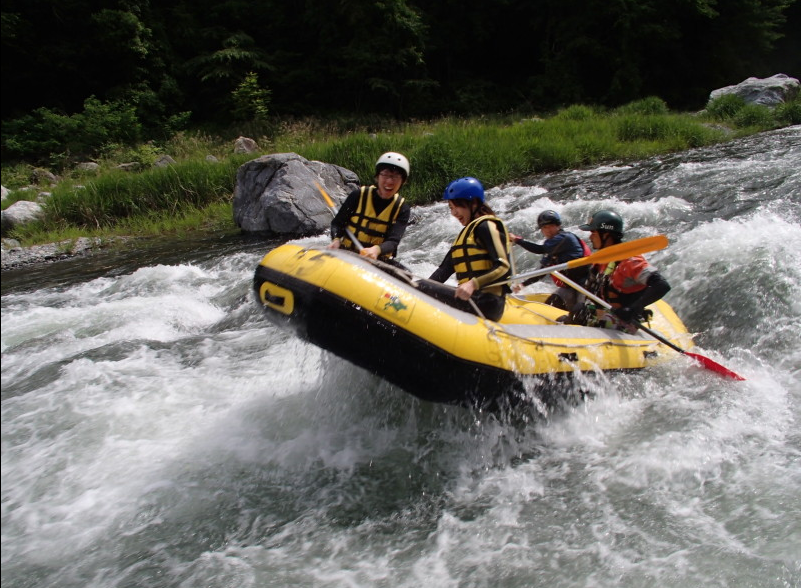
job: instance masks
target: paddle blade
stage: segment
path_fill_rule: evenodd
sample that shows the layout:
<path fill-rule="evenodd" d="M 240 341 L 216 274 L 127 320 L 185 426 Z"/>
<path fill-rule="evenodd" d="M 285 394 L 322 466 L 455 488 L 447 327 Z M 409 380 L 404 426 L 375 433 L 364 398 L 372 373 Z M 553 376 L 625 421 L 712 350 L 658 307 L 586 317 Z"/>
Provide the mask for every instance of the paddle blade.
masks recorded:
<path fill-rule="evenodd" d="M 324 189 L 319 183 L 315 181 L 314 183 L 323 197 L 326 201 L 328 206 L 333 209 L 334 207 L 334 203 L 328 194 Z"/>
<path fill-rule="evenodd" d="M 668 244 L 668 240 L 666 236 L 662 235 L 651 236 L 606 247 L 585 257 L 569 261 L 567 263 L 568 268 L 572 268 L 590 264 L 600 264 L 623 260 L 633 256 L 657 250 L 664 249 Z"/>
<path fill-rule="evenodd" d="M 715 372 L 723 376 L 740 381 L 744 381 L 745 378 L 730 370 L 724 366 L 702 355 L 684 351 L 684 354 L 694 359 L 698 362 L 705 368 Z"/>

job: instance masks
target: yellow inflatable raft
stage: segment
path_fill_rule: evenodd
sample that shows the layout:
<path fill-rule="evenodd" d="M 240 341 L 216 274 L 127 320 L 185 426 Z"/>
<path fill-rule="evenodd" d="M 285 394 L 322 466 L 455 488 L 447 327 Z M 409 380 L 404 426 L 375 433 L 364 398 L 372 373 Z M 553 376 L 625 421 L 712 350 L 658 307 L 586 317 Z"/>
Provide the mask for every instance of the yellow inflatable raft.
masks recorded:
<path fill-rule="evenodd" d="M 267 253 L 255 271 L 254 286 L 258 301 L 273 322 L 293 330 L 302 338 L 388 380 L 423 400 L 491 409 L 517 402 L 528 390 L 539 389 L 548 405 L 556 401 L 546 389 L 562 376 L 600 370 L 631 370 L 644 368 L 676 353 L 642 332 L 631 334 L 615 330 L 561 324 L 555 320 L 565 312 L 543 303 L 544 296 L 510 297 L 501 322 L 494 322 L 460 311 L 419 291 L 416 278 L 397 268 L 347 252 L 285 244 Z M 688 349 L 693 342 L 681 320 L 663 300 L 652 305 L 653 318 L 648 325 L 674 344 Z"/>

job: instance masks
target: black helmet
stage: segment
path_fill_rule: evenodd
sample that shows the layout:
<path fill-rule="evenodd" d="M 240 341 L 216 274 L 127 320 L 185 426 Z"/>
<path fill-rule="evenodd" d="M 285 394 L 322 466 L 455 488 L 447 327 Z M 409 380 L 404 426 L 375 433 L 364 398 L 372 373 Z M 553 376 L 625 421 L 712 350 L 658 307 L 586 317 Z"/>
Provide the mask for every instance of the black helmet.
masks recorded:
<path fill-rule="evenodd" d="M 587 224 L 580 225 L 578 228 L 585 231 L 603 231 L 615 233 L 622 238 L 623 232 L 623 220 L 617 213 L 607 210 L 600 210 L 593 214 Z"/>
<path fill-rule="evenodd" d="M 544 225 L 552 224 L 560 226 L 562 224 L 560 215 L 556 211 L 550 210 L 545 210 L 538 215 L 537 222 L 538 228 L 542 228 Z"/>

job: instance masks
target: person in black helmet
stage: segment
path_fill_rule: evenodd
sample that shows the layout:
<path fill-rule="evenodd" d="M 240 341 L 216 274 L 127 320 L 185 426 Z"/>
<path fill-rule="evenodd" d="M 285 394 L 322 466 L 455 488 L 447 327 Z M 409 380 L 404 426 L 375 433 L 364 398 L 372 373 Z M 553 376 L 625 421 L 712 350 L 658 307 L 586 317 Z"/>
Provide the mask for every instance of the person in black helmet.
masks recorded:
<path fill-rule="evenodd" d="M 635 322 L 641 322 L 648 319 L 649 312 L 646 307 L 660 299 L 670 290 L 670 286 L 654 266 L 650 265 L 641 254 L 621 261 L 591 266 L 586 285 L 586 289 L 609 303 L 612 307 L 611 313 L 603 309 L 597 309 L 592 301 L 586 300 L 572 312 L 568 321 L 573 324 L 581 324 L 636 332 Z M 607 210 L 600 210 L 592 215 L 588 222 L 580 226 L 579 229 L 591 232 L 590 240 L 594 249 L 598 250 L 621 242 L 623 237 L 623 220 L 617 213 Z"/>
<path fill-rule="evenodd" d="M 410 167 L 408 159 L 400 153 L 389 152 L 381 155 L 375 166 L 374 185 L 360 187 L 349 194 L 331 223 L 332 242 L 328 247 L 333 249 L 344 248 L 355 252 L 359 251 L 359 246 L 350 239 L 346 229 L 350 230 L 363 248 L 359 253 L 370 258 L 390 262 L 395 257 L 399 243 L 402 238 L 409 223 L 411 208 L 399 194 L 399 190 L 408 178 Z"/>
<path fill-rule="evenodd" d="M 541 245 L 527 240 L 518 235 L 510 234 L 510 240 L 524 249 L 530 252 L 543 255 L 541 262 L 541 267 L 563 264 L 569 261 L 590 255 L 591 251 L 586 243 L 574 234 L 562 229 L 562 221 L 560 215 L 554 210 L 545 210 L 537 217 L 537 224 L 545 239 Z M 578 301 L 578 292 L 551 276 L 558 289 L 546 299 L 546 303 L 562 310 L 571 310 Z M 587 265 L 564 271 L 566 276 L 580 285 L 584 285 L 589 271 Z M 527 285 L 542 278 L 537 277 L 524 282 L 523 285 Z M 519 291 L 520 285 L 514 287 L 515 291 Z"/>

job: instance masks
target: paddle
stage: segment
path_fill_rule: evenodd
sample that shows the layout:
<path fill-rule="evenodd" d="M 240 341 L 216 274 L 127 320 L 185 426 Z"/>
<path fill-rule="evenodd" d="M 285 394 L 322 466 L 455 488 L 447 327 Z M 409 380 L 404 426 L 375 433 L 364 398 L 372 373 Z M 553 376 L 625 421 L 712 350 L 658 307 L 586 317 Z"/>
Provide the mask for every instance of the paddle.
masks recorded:
<path fill-rule="evenodd" d="M 314 183 L 325 200 L 333 216 L 336 216 L 336 208 L 333 201 L 328 194 L 324 189 L 319 183 L 315 181 Z M 360 253 L 364 248 L 363 246 L 352 232 L 347 226 L 345 229 L 347 235 L 355 245 L 357 249 Z"/>
<path fill-rule="evenodd" d="M 668 239 L 663 234 L 621 243 L 607 247 L 595 252 L 588 256 L 572 260 L 565 263 L 550 266 L 512 276 L 507 280 L 495 284 L 500 285 L 507 284 L 515 281 L 540 276 L 559 271 L 592 264 L 608 263 L 621 260 L 644 253 L 662 249 L 668 246 Z"/>
<path fill-rule="evenodd" d="M 727 377 L 737 380 L 744 380 L 746 379 L 730 370 L 724 366 L 704 356 L 684 350 L 671 342 L 657 332 L 635 321 L 631 321 L 635 326 L 644 331 L 659 341 L 678 352 L 694 359 L 705 368 Z M 606 309 L 611 310 L 613 306 L 606 301 L 596 296 L 578 284 L 557 271 L 553 272 L 556 278 L 575 289 Z"/>
<path fill-rule="evenodd" d="M 516 266 L 516 262 L 514 252 L 514 248 L 510 242 L 509 251 L 509 255 L 510 265 L 513 277 L 512 279 L 515 283 L 517 280 L 513 278 L 517 272 Z"/>

